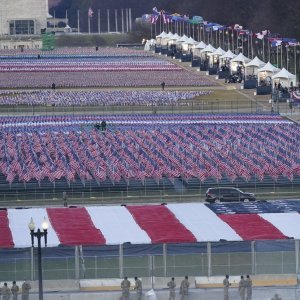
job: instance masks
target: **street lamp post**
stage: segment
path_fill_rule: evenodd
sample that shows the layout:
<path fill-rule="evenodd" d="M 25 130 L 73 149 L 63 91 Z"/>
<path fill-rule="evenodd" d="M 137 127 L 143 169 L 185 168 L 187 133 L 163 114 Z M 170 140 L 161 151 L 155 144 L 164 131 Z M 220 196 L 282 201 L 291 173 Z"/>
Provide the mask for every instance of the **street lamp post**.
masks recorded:
<path fill-rule="evenodd" d="M 38 242 L 38 271 L 39 291 L 39 300 L 43 300 L 43 291 L 42 272 L 42 262 L 41 243 L 41 238 L 44 237 L 45 248 L 47 245 L 47 236 L 48 232 L 47 231 L 48 227 L 48 223 L 45 217 L 42 224 L 42 227 L 43 231 L 42 231 L 38 228 L 36 232 L 35 229 L 35 224 L 32 218 L 31 218 L 30 222 L 28 225 L 30 231 L 32 247 L 34 247 L 34 237 L 36 237 Z"/>

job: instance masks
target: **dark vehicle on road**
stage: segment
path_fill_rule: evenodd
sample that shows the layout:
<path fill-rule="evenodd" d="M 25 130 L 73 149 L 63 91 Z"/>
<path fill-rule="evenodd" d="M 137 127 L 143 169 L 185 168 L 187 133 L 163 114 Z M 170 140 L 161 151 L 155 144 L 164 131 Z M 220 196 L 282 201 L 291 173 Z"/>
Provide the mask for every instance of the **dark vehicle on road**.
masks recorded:
<path fill-rule="evenodd" d="M 205 200 L 210 203 L 221 202 L 244 202 L 255 201 L 256 199 L 254 194 L 252 193 L 246 193 L 237 188 L 231 187 L 219 187 L 217 188 L 209 188 L 206 193 L 206 198 Z"/>

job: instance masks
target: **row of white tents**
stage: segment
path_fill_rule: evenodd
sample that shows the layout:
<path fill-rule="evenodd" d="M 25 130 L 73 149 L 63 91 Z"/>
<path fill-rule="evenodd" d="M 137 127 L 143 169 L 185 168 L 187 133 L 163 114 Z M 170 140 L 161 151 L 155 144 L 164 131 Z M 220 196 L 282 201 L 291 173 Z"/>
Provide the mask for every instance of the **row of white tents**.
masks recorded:
<path fill-rule="evenodd" d="M 197 57 L 208 60 L 208 65 L 213 66 L 218 61 L 219 66 L 225 65 L 229 66 L 231 72 L 236 72 L 239 65 L 242 66 L 244 70 L 245 76 L 250 75 L 257 76 L 258 82 L 264 81 L 268 78 L 272 79 L 273 85 L 279 83 L 284 87 L 296 86 L 296 76 L 290 73 L 284 68 L 280 70 L 269 62 L 266 63 L 262 61 L 257 57 L 252 60 L 240 53 L 238 55 L 234 54 L 231 50 L 225 51 L 219 47 L 216 49 L 210 44 L 206 45 L 203 41 L 199 42 L 196 41 L 192 38 L 185 35 L 181 36 L 175 33 L 176 34 L 162 32 L 160 35 L 156 36 L 156 40 L 150 40 L 146 42 L 145 50 L 149 50 L 150 45 L 159 44 L 157 45 L 165 46 L 175 44 L 177 48 L 187 52 L 192 52 L 194 58 Z"/>

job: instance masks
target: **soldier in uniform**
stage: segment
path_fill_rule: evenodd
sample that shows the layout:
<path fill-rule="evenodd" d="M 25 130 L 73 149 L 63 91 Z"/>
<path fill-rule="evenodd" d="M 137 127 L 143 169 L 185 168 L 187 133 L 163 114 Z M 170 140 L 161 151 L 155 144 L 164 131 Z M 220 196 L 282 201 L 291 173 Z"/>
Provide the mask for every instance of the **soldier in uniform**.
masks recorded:
<path fill-rule="evenodd" d="M 185 278 L 181 283 L 180 288 L 181 300 L 187 300 L 188 296 L 188 292 L 189 286 L 190 284 L 188 280 L 188 276 L 185 276 Z"/>
<path fill-rule="evenodd" d="M 137 298 L 137 300 L 141 300 L 142 298 L 142 282 L 139 278 L 138 280 L 138 277 L 135 277 L 135 285 L 134 290 L 136 290 Z"/>
<path fill-rule="evenodd" d="M 29 292 L 31 288 L 31 286 L 29 282 L 30 281 L 25 280 L 23 284 L 22 285 L 22 300 L 29 300 Z"/>
<path fill-rule="evenodd" d="M 247 275 L 246 282 L 246 300 L 251 300 L 252 298 L 252 280 L 249 275 Z"/>
<path fill-rule="evenodd" d="M 11 291 L 13 296 L 13 300 L 17 300 L 18 299 L 19 287 L 20 286 L 16 285 L 16 281 L 13 281 L 12 288 L 11 286 Z"/>
<path fill-rule="evenodd" d="M 130 285 L 131 285 L 129 279 L 128 281 L 127 277 L 124 277 L 124 279 L 121 283 L 122 295 L 122 300 L 127 300 L 129 299 L 129 295 Z"/>
<path fill-rule="evenodd" d="M 229 288 L 231 284 L 229 282 L 229 275 L 226 275 L 224 281 L 223 279 L 224 293 L 224 300 L 229 300 Z"/>
<path fill-rule="evenodd" d="M 169 300 L 175 300 L 175 291 L 176 283 L 174 277 L 173 278 L 172 276 L 171 281 L 169 281 L 167 285 L 169 288 Z"/>
<path fill-rule="evenodd" d="M 242 277 L 241 275 L 241 278 L 239 284 L 239 288 L 238 288 L 241 300 L 245 300 L 245 296 L 246 282 L 243 275 Z"/>
<path fill-rule="evenodd" d="M 5 300 L 9 300 L 11 296 L 11 291 L 7 285 L 7 283 L 5 282 L 3 287 L 2 288 L 2 299 Z"/>

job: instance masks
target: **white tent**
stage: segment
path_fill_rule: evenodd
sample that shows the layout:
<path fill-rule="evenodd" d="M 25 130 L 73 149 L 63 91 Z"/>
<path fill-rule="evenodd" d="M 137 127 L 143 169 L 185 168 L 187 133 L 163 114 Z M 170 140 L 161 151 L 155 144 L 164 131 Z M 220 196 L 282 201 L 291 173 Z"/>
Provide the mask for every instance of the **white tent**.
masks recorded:
<path fill-rule="evenodd" d="M 245 69 L 246 75 L 254 75 L 256 76 L 258 72 L 258 69 L 264 66 L 266 63 L 262 61 L 256 56 L 254 59 L 249 62 L 245 64 Z"/>
<path fill-rule="evenodd" d="M 250 61 L 250 59 L 244 56 L 243 53 L 239 53 L 236 57 L 231 60 L 231 62 L 243 63 L 244 65 Z"/>
<path fill-rule="evenodd" d="M 193 52 L 194 56 L 200 56 L 200 51 L 206 47 L 208 46 L 202 41 L 200 43 L 196 44 L 194 48 L 193 47 Z"/>
<path fill-rule="evenodd" d="M 238 68 L 239 65 L 242 65 L 244 67 L 246 66 L 244 65 L 250 61 L 250 59 L 244 56 L 243 53 L 239 53 L 237 56 L 232 59 L 231 58 L 230 65 L 231 72 L 236 72 Z"/>
<path fill-rule="evenodd" d="M 191 37 L 189 38 L 184 42 L 182 44 L 182 49 L 186 51 L 187 51 L 193 48 L 197 42 Z"/>
<path fill-rule="evenodd" d="M 230 50 L 229 50 L 223 54 L 220 58 L 221 59 L 232 59 L 237 56 Z"/>
<path fill-rule="evenodd" d="M 262 67 L 257 70 L 257 74 L 258 84 L 261 85 L 264 83 L 266 84 L 266 83 L 270 84 L 271 82 L 272 76 L 279 71 L 279 69 L 271 64 L 269 61 L 267 64 L 266 64 Z"/>
<path fill-rule="evenodd" d="M 188 38 L 185 34 L 177 40 L 176 43 L 182 43 L 187 41 L 188 39 Z"/>
<path fill-rule="evenodd" d="M 219 57 L 225 54 L 225 51 L 219 47 L 219 48 L 215 50 L 215 51 L 210 54 L 212 56 L 218 56 Z"/>
<path fill-rule="evenodd" d="M 219 47 L 219 48 L 214 51 L 213 52 L 208 54 L 209 56 L 209 62 L 210 66 L 212 66 L 217 63 L 222 55 L 225 54 L 225 51 Z"/>
<path fill-rule="evenodd" d="M 255 67 L 260 68 L 264 66 L 265 64 L 266 66 L 266 63 L 262 61 L 256 56 L 254 59 L 247 63 L 246 64 L 245 66 L 248 67 Z"/>
<path fill-rule="evenodd" d="M 162 39 L 166 37 L 167 35 L 167 33 L 163 31 L 163 32 L 156 36 L 156 40 L 158 44 L 161 44 Z"/>
<path fill-rule="evenodd" d="M 216 49 L 210 44 L 208 45 L 203 49 L 199 52 L 202 54 L 204 54 L 213 53 Z"/>
<path fill-rule="evenodd" d="M 180 36 L 176 33 L 171 36 L 173 37 L 169 37 L 168 43 L 171 44 L 177 43 L 175 42 L 180 39 Z"/>
<path fill-rule="evenodd" d="M 227 65 L 227 67 L 231 59 L 232 59 L 237 56 L 230 50 L 229 50 L 226 52 L 221 56 L 220 57 L 220 65 Z"/>
<path fill-rule="evenodd" d="M 296 76 L 293 74 L 289 72 L 284 68 L 283 69 L 274 75 L 272 76 L 273 84 L 276 83 L 280 83 L 282 87 L 287 87 L 288 89 L 291 85 L 296 86 Z"/>

